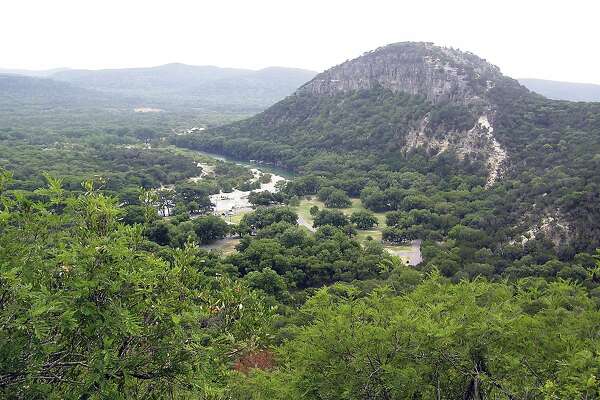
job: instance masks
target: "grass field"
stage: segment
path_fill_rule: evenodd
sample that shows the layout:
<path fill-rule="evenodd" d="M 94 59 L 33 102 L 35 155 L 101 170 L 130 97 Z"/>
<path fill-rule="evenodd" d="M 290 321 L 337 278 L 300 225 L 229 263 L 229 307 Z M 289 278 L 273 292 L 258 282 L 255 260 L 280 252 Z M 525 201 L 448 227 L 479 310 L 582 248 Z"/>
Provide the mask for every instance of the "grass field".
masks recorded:
<path fill-rule="evenodd" d="M 244 215 L 245 215 L 251 212 L 252 211 L 243 211 L 239 213 L 231 216 L 232 217 L 225 217 L 226 221 L 235 224 L 239 224 L 241 221 Z"/>
<path fill-rule="evenodd" d="M 376 241 L 382 241 L 382 229 L 386 226 L 385 219 L 385 213 L 373 213 L 378 221 L 378 226 L 376 226 L 371 230 L 359 230 L 356 238 L 360 243 L 364 243 L 367 239 L 369 237 Z M 309 211 L 311 207 L 316 206 L 320 209 L 326 208 L 324 203 L 315 198 L 305 198 L 300 200 L 300 204 L 296 207 L 291 207 L 307 222 L 312 224 L 313 218 Z M 369 211 L 362 204 L 361 200 L 357 198 L 353 198 L 351 207 L 339 209 L 340 211 L 349 216 L 356 211 Z M 411 246 L 403 246 L 385 245 L 384 248 L 389 252 L 393 254 L 404 251 L 411 251 Z M 407 260 L 405 257 L 399 256 L 405 261 Z"/>
<path fill-rule="evenodd" d="M 233 253 L 236 252 L 235 246 L 236 246 L 240 243 L 240 239 L 233 239 L 225 242 L 225 244 L 221 247 L 218 249 L 222 251 L 224 255 L 228 255 Z"/>
<path fill-rule="evenodd" d="M 310 214 L 310 208 L 315 205 L 321 209 L 326 208 L 324 203 L 315 198 L 305 198 L 300 200 L 299 206 L 293 208 L 295 211 L 302 216 L 312 221 L 312 217 Z M 352 203 L 351 207 L 338 209 L 348 216 L 357 211 L 369 211 L 362 204 L 361 200 L 357 198 L 351 199 Z M 380 226 L 385 226 L 385 213 L 374 213 L 374 214 L 378 220 Z"/>
<path fill-rule="evenodd" d="M 381 241 L 382 239 L 382 234 L 381 230 L 377 229 L 373 230 L 366 230 L 368 231 L 359 230 L 356 237 L 360 242 L 366 241 L 368 237 L 370 237 L 374 240 L 377 241 Z"/>
<path fill-rule="evenodd" d="M 240 242 L 240 238 L 226 238 L 217 241 L 213 243 L 206 245 L 201 245 L 200 247 L 208 251 L 215 250 L 221 251 L 223 255 L 228 255 L 233 253 L 236 251 L 235 248 Z"/>
<path fill-rule="evenodd" d="M 306 220 L 311 222 L 314 220 L 310 214 L 310 208 L 315 205 L 321 209 L 326 208 L 324 203 L 315 198 L 306 198 L 301 200 L 299 206 L 293 208 L 296 212 Z M 345 214 L 349 216 L 353 213 L 357 211 L 369 211 L 362 204 L 361 199 L 355 198 L 351 199 L 352 203 L 351 207 L 339 209 L 341 211 Z M 385 226 L 385 213 L 374 213 L 374 214 L 378 220 L 379 227 Z"/>
<path fill-rule="evenodd" d="M 323 202 L 313 197 L 301 199 L 299 205 L 291 208 L 305 221 L 312 225 L 314 219 L 310 213 L 311 207 L 316 206 L 320 209 L 326 208 Z M 377 219 L 379 225 L 370 230 L 359 230 L 357 234 L 356 238 L 360 243 L 364 243 L 369 236 L 374 240 L 380 242 L 382 239 L 382 229 L 386 226 L 385 221 L 385 213 L 373 213 Z M 357 211 L 368 211 L 362 204 L 360 199 L 353 198 L 351 207 L 340 209 L 339 210 L 348 216 Z M 225 254 L 229 254 L 235 251 L 234 247 L 238 243 L 231 241 L 225 241 L 219 248 Z M 403 246 L 385 245 L 384 248 L 388 251 L 393 254 L 404 251 L 410 251 L 411 246 Z M 238 224 L 244 215 L 251 211 L 246 211 L 226 218 L 227 222 Z"/>

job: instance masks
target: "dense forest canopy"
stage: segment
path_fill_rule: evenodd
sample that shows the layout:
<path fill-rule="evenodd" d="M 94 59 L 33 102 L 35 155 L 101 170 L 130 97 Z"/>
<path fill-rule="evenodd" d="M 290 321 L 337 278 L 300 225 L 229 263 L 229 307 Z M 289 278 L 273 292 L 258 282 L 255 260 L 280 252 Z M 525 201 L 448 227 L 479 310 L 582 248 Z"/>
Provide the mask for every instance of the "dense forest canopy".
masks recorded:
<path fill-rule="evenodd" d="M 242 116 L 235 110 L 211 113 L 204 110 L 139 113 L 88 105 L 94 87 L 72 91 L 73 85 L 43 81 L 42 96 L 35 82 L 0 98 L 0 397 L 11 399 L 404 399 L 600 399 L 600 203 L 597 171 L 600 164 L 600 104 L 548 100 L 530 92 L 475 55 L 422 43 L 401 43 L 375 50 L 318 75 L 289 97 L 250 119 L 232 122 Z M 70 71 L 72 78 L 120 88 L 119 77 L 108 71 L 92 78 L 88 72 Z M 237 197 L 250 205 L 243 209 L 218 209 L 215 203 Z M 217 159 L 199 150 L 255 161 L 252 165 Z M 400 254 L 416 249 L 419 257 L 412 263 Z M 272 165 L 294 172 L 275 181 L 277 170 Z"/>
<path fill-rule="evenodd" d="M 435 271 L 427 273 L 403 265 L 375 244 L 363 248 L 341 229 L 328 225 L 319 228 L 314 237 L 296 226 L 296 216 L 286 208 L 266 209 L 245 217 L 242 225 L 257 228 L 256 236 L 246 236 L 239 253 L 225 258 L 201 251 L 190 241 L 174 248 L 155 244 L 145 237 L 155 210 L 147 209 L 145 223 L 129 226 L 119 222 L 120 211 L 116 199 L 103 195 L 88 181 L 82 195 L 72 195 L 62 189 L 60 180 L 49 177 L 47 188 L 38 190 L 39 201 L 2 195 L 0 220 L 1 300 L 0 390 L 8 398 L 257 398 L 471 398 L 596 398 L 600 393 L 598 382 L 598 305 L 581 285 L 547 278 L 533 278 L 490 284 L 481 277 L 453 284 Z M 8 173 L 2 173 L 2 188 L 11 181 Z M 338 281 L 343 282 L 316 291 L 312 289 Z M 588 279 L 598 283 L 597 269 Z"/>

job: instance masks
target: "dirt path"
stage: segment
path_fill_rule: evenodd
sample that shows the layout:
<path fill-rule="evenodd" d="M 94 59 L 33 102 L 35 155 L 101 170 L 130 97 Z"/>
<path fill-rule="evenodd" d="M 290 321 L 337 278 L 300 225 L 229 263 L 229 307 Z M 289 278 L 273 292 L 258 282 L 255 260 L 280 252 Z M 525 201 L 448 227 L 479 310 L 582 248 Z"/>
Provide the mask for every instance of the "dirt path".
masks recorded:
<path fill-rule="evenodd" d="M 215 250 L 219 250 L 223 251 L 225 255 L 233 253 L 235 250 L 235 246 L 240 243 L 240 237 L 236 236 L 231 236 L 220 239 L 208 244 L 203 244 L 198 247 L 208 251 Z"/>
<path fill-rule="evenodd" d="M 396 250 L 391 248 L 387 248 L 388 252 L 392 254 L 403 258 L 408 260 L 408 265 L 415 266 L 419 264 L 423 261 L 421 253 L 421 240 L 413 240 L 410 245 L 410 250 Z"/>
<path fill-rule="evenodd" d="M 297 221 L 300 226 L 304 226 L 305 227 L 312 232 L 314 232 L 317 230 L 313 227 L 312 223 L 310 223 L 303 218 L 302 216 L 298 216 L 298 221 Z"/>

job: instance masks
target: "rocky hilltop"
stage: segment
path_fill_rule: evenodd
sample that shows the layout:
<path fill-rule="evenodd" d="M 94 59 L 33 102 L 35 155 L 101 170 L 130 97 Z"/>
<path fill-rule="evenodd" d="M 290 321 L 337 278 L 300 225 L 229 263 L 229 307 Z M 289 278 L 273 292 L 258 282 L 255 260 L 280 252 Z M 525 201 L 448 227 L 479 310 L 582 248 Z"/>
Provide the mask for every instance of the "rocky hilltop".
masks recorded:
<path fill-rule="evenodd" d="M 407 133 L 404 139 L 406 149 L 422 147 L 435 154 L 449 150 L 455 151 L 459 158 L 473 155 L 485 159 L 488 167 L 487 186 L 491 186 L 501 174 L 507 161 L 508 153 L 494 135 L 494 123 L 497 107 L 491 94 L 496 86 L 525 94 L 530 93 L 515 80 L 504 76 L 498 67 L 473 54 L 424 42 L 402 42 L 388 45 L 366 53 L 360 57 L 347 61 L 320 74 L 299 89 L 296 95 L 331 96 L 363 90 L 381 89 L 423 97 L 434 105 L 453 103 L 466 106 L 476 122 L 467 129 L 454 129 L 450 127 L 440 136 L 438 131 L 439 125 L 433 127 L 430 114 L 424 115 Z"/>
<path fill-rule="evenodd" d="M 322 73 L 300 88 L 299 92 L 305 92 L 317 95 L 329 95 L 340 92 L 347 92 L 381 87 L 396 92 L 402 92 L 426 97 L 430 102 L 437 103 L 450 101 L 465 103 L 485 103 L 486 93 L 499 82 L 520 88 L 518 82 L 503 76 L 498 68 L 473 54 L 450 48 L 439 47 L 431 43 L 404 42 L 388 45 L 366 53 L 361 57 L 345 62 Z"/>

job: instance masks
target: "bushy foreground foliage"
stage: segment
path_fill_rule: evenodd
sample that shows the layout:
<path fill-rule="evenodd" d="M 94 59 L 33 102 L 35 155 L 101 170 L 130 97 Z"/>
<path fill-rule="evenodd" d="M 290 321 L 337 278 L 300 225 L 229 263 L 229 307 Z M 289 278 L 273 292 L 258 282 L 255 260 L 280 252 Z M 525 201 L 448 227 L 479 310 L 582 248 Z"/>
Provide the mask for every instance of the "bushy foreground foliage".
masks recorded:
<path fill-rule="evenodd" d="M 600 399 L 600 310 L 583 286 L 561 279 L 528 278 L 509 282 L 489 282 L 482 278 L 453 283 L 436 271 L 424 274 L 384 254 L 381 247 L 359 245 L 341 229 L 325 224 L 313 235 L 296 226 L 296 215 L 288 208 L 265 208 L 244 217 L 243 223 L 254 235 L 244 235 L 238 254 L 223 258 L 206 255 L 190 241 L 174 248 L 161 247 L 145 238 L 147 224 L 123 225 L 116 199 L 97 192 L 91 182 L 85 182 L 81 196 L 64 191 L 59 180 L 48 177 L 48 188 L 36 191 L 37 199 L 3 192 L 11 177 L 3 171 L 0 178 L 0 393 L 7 398 L 103 399 L 164 398 L 243 399 L 457 399 L 557 399 Z M 473 232 L 460 228 L 451 233 L 455 240 L 473 240 Z M 148 221 L 155 211 L 147 209 L 144 215 Z"/>
<path fill-rule="evenodd" d="M 96 192 L 91 182 L 85 183 L 85 193 L 76 197 L 66 194 L 57 180 L 50 179 L 50 188 L 36 192 L 44 200 L 32 201 L 25 198 L 3 196 L 0 211 L 0 394 L 5 398 L 103 399 L 160 398 L 207 398 L 220 392 L 235 360 L 242 354 L 265 343 L 272 312 L 255 293 L 246 288 L 241 280 L 205 275 L 202 270 L 203 258 L 195 246 L 189 242 L 181 248 L 165 251 L 159 257 L 143 235 L 144 225 L 126 226 L 117 221 L 120 213 L 116 200 Z M 4 174 L 1 184 L 8 180 L 8 174 Z"/>
<path fill-rule="evenodd" d="M 481 280 L 451 284 L 434 273 L 414 290 L 395 296 L 387 289 L 379 289 L 365 297 L 354 287 L 342 284 L 319 290 L 301 309 L 292 336 L 280 349 L 277 369 L 271 372 L 256 371 L 247 379 L 239 380 L 235 389 L 235 399 L 473 399 L 600 399 L 600 343 L 599 339 L 600 313 L 582 288 L 563 281 L 551 283 L 533 279 L 521 281 L 515 284 L 491 283 Z M 409 272 L 396 269 L 395 274 L 406 275 L 400 281 L 408 279 Z"/>

